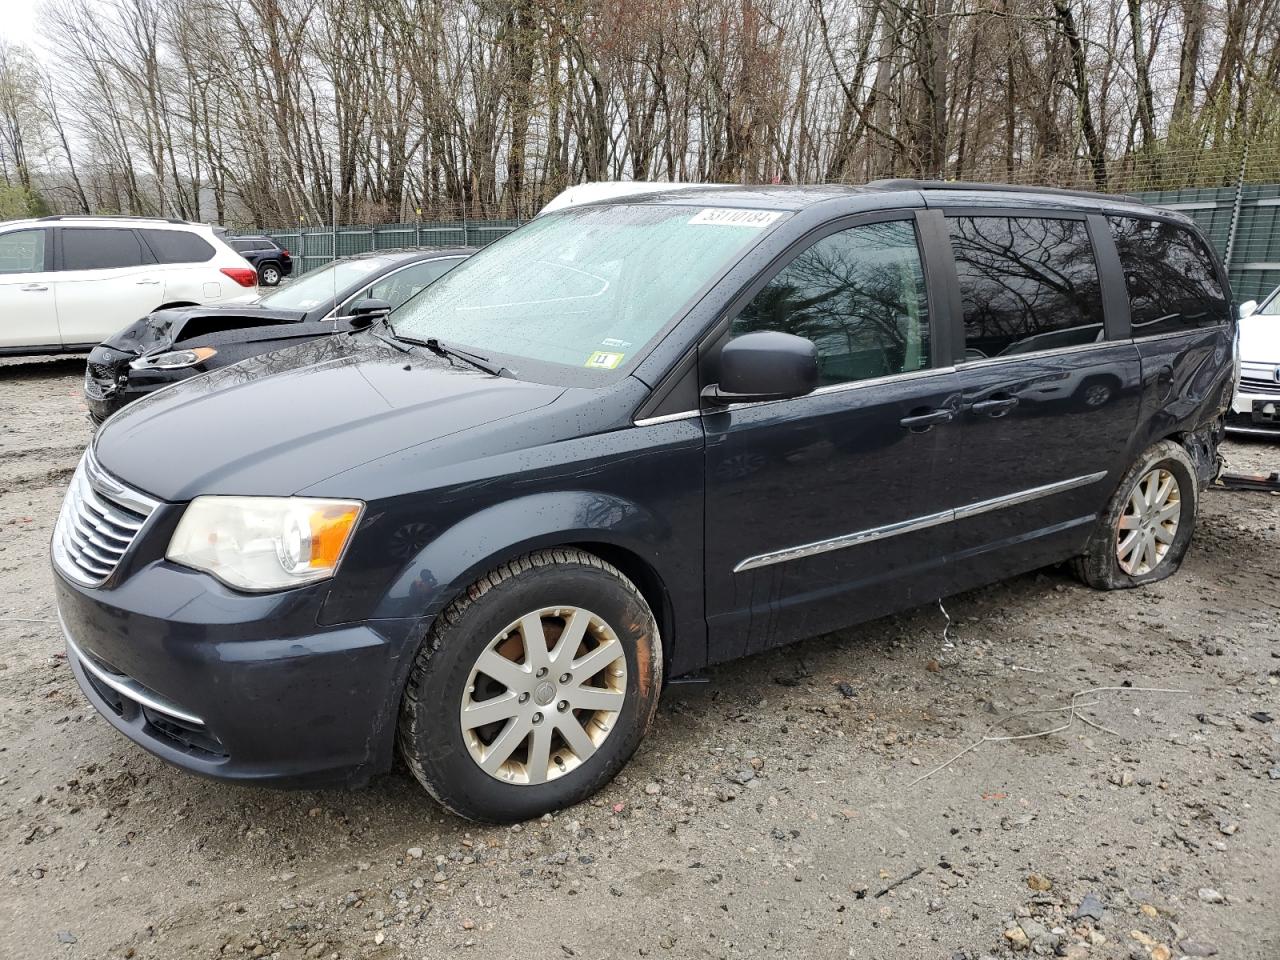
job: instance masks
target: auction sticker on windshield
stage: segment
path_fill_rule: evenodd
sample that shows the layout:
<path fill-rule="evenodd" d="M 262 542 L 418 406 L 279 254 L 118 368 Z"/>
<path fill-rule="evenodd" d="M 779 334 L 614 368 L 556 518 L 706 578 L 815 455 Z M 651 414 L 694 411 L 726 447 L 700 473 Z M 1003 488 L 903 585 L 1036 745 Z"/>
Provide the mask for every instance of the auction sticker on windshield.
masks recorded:
<path fill-rule="evenodd" d="M 584 365 L 589 368 L 600 369 L 613 369 L 617 368 L 625 356 L 621 353 L 599 352 L 593 352 Z"/>
<path fill-rule="evenodd" d="M 781 212 L 757 210 L 726 208 L 705 208 L 695 215 L 687 222 L 691 225 L 718 225 L 761 228 L 769 225 L 781 217 Z"/>

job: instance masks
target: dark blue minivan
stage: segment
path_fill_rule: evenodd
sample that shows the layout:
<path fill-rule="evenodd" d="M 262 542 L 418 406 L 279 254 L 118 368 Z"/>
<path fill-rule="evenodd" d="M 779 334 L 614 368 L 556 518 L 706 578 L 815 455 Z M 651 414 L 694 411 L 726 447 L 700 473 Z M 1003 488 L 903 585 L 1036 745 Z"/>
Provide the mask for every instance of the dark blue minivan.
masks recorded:
<path fill-rule="evenodd" d="M 69 662 L 91 703 L 124 734 L 176 766 L 215 777 L 274 783 L 359 782 L 390 767 L 396 750 L 440 803 L 464 816 L 505 822 L 583 800 L 620 770 L 651 723 L 664 680 L 1046 565 L 1069 560 L 1086 583 L 1103 590 L 1140 585 L 1174 573 L 1190 544 L 1201 490 L 1211 479 L 1233 380 L 1235 321 L 1222 265 L 1188 219 L 1119 197 L 997 186 L 883 180 L 863 187 L 700 188 L 574 207 L 538 218 L 470 259 L 388 316 L 355 331 L 252 358 L 156 392 L 107 420 L 74 474 L 51 545 Z"/>

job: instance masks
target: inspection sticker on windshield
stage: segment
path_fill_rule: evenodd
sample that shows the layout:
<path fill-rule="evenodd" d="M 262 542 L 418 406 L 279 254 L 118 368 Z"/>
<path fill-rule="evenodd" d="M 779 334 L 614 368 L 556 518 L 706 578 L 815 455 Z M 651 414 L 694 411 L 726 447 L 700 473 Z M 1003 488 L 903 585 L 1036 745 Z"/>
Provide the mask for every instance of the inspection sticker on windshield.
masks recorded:
<path fill-rule="evenodd" d="M 589 368 L 602 369 L 614 369 L 618 367 L 624 358 L 624 354 L 619 353 L 601 352 L 593 352 L 584 366 Z"/>
<path fill-rule="evenodd" d="M 772 211 L 726 208 L 704 208 L 687 222 L 691 225 L 720 225 L 758 228 L 762 228 L 774 222 L 781 216 L 780 212 Z"/>

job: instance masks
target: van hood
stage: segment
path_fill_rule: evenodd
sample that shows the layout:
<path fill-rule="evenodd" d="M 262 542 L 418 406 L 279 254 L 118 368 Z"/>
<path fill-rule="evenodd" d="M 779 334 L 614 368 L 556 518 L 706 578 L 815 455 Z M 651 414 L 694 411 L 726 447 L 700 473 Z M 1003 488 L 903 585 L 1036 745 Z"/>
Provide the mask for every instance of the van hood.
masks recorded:
<path fill-rule="evenodd" d="M 545 406 L 555 400 L 565 388 L 492 376 L 419 350 L 404 353 L 369 334 L 327 337 L 256 357 L 172 385 L 126 407 L 104 424 L 93 441 L 98 463 L 125 483 L 162 500 L 181 502 L 203 494 L 286 496 L 367 461 Z"/>
<path fill-rule="evenodd" d="M 1240 355 L 1242 361 L 1280 364 L 1280 315 L 1255 314 L 1239 321 L 1239 333 Z"/>

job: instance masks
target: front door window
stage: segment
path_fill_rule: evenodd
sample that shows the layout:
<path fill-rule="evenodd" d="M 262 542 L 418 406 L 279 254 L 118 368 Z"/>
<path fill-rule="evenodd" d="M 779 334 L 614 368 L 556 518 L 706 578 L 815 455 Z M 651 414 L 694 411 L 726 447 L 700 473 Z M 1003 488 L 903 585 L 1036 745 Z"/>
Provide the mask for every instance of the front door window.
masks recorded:
<path fill-rule="evenodd" d="M 831 385 L 913 371 L 930 366 L 929 321 L 924 276 L 913 224 L 908 221 L 891 221 L 852 227 L 819 240 L 799 255 L 762 289 L 734 320 L 731 336 L 760 331 L 779 331 L 810 339 L 817 345 L 822 385 Z"/>

